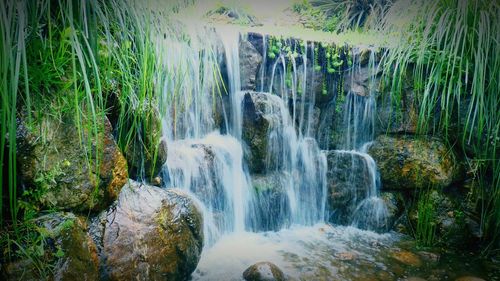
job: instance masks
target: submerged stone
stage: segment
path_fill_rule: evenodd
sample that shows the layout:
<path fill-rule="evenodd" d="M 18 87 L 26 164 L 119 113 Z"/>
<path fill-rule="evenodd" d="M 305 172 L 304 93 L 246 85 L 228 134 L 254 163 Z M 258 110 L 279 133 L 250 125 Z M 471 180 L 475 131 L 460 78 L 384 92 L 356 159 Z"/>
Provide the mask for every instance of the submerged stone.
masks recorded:
<path fill-rule="evenodd" d="M 185 195 L 177 190 L 167 190 L 152 186 L 144 185 L 134 181 L 130 181 L 122 190 L 116 204 L 106 212 L 102 240 L 102 251 L 101 256 L 104 263 L 104 270 L 103 275 L 111 280 L 186 280 L 197 266 L 203 245 L 202 216 L 193 202 Z"/>
<path fill-rule="evenodd" d="M 456 281 L 486 281 L 483 279 L 478 277 L 470 276 L 462 276 L 464 277 L 460 277 L 456 279 L 454 280 Z"/>
<path fill-rule="evenodd" d="M 287 279 L 284 274 L 279 267 L 274 264 L 270 262 L 260 262 L 251 266 L 245 270 L 243 274 L 243 278 L 247 281 L 283 281 Z"/>
<path fill-rule="evenodd" d="M 391 254 L 391 257 L 403 264 L 409 266 L 414 267 L 418 267 L 422 266 L 422 262 L 418 255 L 408 251 L 398 251 Z"/>

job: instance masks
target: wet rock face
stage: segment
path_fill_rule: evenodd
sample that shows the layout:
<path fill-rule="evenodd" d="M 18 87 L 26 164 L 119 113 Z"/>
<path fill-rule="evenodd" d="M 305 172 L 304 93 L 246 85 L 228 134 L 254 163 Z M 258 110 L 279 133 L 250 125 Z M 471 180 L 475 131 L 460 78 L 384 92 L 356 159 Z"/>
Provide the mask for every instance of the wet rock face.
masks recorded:
<path fill-rule="evenodd" d="M 260 223 L 262 224 L 256 226 L 256 231 L 277 231 L 289 225 L 290 221 L 290 209 L 289 200 L 286 192 L 284 178 L 280 173 L 273 173 L 268 175 L 256 175 L 252 177 L 252 185 L 256 194 L 257 212 L 260 214 L 256 217 L 266 218 Z"/>
<path fill-rule="evenodd" d="M 460 177 L 460 168 L 452 151 L 447 148 L 439 139 L 433 138 L 419 139 L 407 136 L 399 136 L 395 137 L 387 136 L 379 136 L 369 150 L 369 154 L 375 159 L 379 169 L 382 182 L 382 188 L 388 190 L 406 190 L 426 188 L 431 186 L 438 187 L 444 187 L 449 185 Z"/>
<path fill-rule="evenodd" d="M 239 44 L 240 73 L 241 81 L 241 90 L 256 90 L 256 80 L 258 73 L 259 68 L 262 62 L 262 56 L 259 51 L 255 48 L 253 44 L 246 40 L 241 40 Z"/>
<path fill-rule="evenodd" d="M 249 92 L 244 95 L 242 103 L 243 117 L 242 138 L 245 142 L 247 146 L 246 155 L 248 159 L 249 168 L 252 173 L 264 173 L 266 169 L 266 162 L 269 146 L 269 139 L 268 137 L 272 129 L 281 126 L 283 121 L 281 118 L 280 106 L 275 98 L 271 98 L 269 94 L 254 92 Z"/>
<path fill-rule="evenodd" d="M 418 116 L 418 109 L 416 105 L 414 92 L 410 89 L 404 89 L 402 92 L 401 97 L 395 98 L 388 93 L 379 94 L 377 97 L 376 128 L 380 134 L 393 133 L 398 134 L 405 133 L 414 134 L 417 132 Z"/>
<path fill-rule="evenodd" d="M 331 215 L 329 219 L 333 222 L 341 224 L 348 224 L 353 213 L 356 207 L 365 196 L 367 187 L 370 183 L 369 173 L 361 155 L 334 150 L 327 153 L 328 169 L 327 173 L 328 203 Z"/>
<path fill-rule="evenodd" d="M 195 205 L 187 196 L 176 190 L 167 190 L 130 181 L 122 190 L 116 205 L 106 212 L 104 232 L 102 236 L 102 256 L 105 270 L 102 274 L 110 280 L 187 280 L 196 267 L 199 260 L 203 245 L 202 218 L 201 214 Z"/>
<path fill-rule="evenodd" d="M 279 267 L 274 264 L 270 262 L 260 262 L 251 266 L 244 271 L 243 276 L 244 280 L 249 281 L 285 281 L 286 277 Z"/>
<path fill-rule="evenodd" d="M 21 119 L 18 125 L 17 140 L 19 144 L 18 155 L 19 171 L 22 183 L 26 189 L 35 188 L 42 193 L 39 204 L 49 208 L 55 208 L 80 212 L 91 210 L 95 211 L 104 209 L 115 199 L 128 178 L 127 163 L 113 138 L 111 125 L 106 118 L 101 124 L 96 142 L 90 132 L 85 126 L 90 124 L 83 124 L 84 134 L 80 144 L 80 137 L 74 124 L 46 119 L 41 121 L 40 126 L 36 128 L 37 132 L 29 130 Z M 89 161 L 86 157 L 85 149 L 90 151 L 89 157 L 93 165 L 97 154 L 99 161 L 99 166 L 97 170 L 93 167 L 89 167 Z"/>
<path fill-rule="evenodd" d="M 385 230 L 389 230 L 392 229 L 397 219 L 400 217 L 404 210 L 403 202 L 403 198 L 402 194 L 395 192 L 384 192 L 380 194 L 380 197 L 384 202 L 387 209 L 387 229 Z"/>
<path fill-rule="evenodd" d="M 43 261 L 46 266 L 50 264 L 54 266 L 53 272 L 49 273 L 48 280 L 98 280 L 98 258 L 95 244 L 87 233 L 87 226 L 84 220 L 77 217 L 71 213 L 65 213 L 61 212 L 42 216 L 36 219 L 35 224 L 46 233 L 47 237 L 45 241 Z M 4 280 L 40 280 L 41 277 L 38 272 L 36 266 L 32 261 L 27 259 L 14 262 L 4 267 Z"/>

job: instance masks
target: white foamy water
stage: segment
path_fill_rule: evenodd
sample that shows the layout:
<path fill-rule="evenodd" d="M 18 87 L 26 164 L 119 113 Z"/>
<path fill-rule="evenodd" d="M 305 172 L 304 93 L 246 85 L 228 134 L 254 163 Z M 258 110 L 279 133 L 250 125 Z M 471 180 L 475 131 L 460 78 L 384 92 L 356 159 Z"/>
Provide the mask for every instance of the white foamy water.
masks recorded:
<path fill-rule="evenodd" d="M 353 227 L 334 227 L 324 224 L 317 224 L 309 227 L 301 226 L 296 226 L 276 232 L 253 233 L 249 232 L 234 233 L 221 237 L 217 243 L 203 252 L 197 269 L 193 274 L 193 280 L 243 280 L 242 274 L 246 268 L 258 262 L 267 261 L 274 263 L 288 276 L 296 279 L 309 280 L 343 280 L 353 277 L 345 265 L 346 256 L 352 258 L 354 262 L 370 263 L 377 270 L 382 270 L 386 268 L 383 262 L 378 260 L 378 255 L 382 250 L 390 247 L 397 238 L 390 234 L 377 234 L 373 232 L 360 230 Z"/>

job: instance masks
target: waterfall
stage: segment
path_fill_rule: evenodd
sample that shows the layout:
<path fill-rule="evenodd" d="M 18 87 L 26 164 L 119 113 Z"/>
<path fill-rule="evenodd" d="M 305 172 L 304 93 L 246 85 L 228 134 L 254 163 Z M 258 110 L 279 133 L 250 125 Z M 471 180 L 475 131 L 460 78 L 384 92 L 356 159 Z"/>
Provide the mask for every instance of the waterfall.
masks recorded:
<path fill-rule="evenodd" d="M 308 226 L 327 221 L 327 174 L 328 168 L 326 153 L 320 149 L 315 138 L 317 123 L 315 103 L 314 67 L 315 45 L 309 42 L 305 43 L 300 55 L 282 52 L 272 61 L 266 61 L 259 71 L 261 87 L 269 92 L 241 92 L 240 61 L 239 46 L 242 39 L 239 32 L 229 29 L 199 31 L 190 35 L 190 41 L 168 40 L 164 43 L 175 51 L 166 53 L 164 59 L 165 70 L 159 78 L 164 91 L 161 107 L 163 135 L 168 147 L 168 158 L 162 169 L 165 186 L 181 188 L 191 195 L 202 211 L 204 220 L 205 247 L 211 247 L 223 236 L 238 232 L 278 230 L 292 226 Z M 362 228 L 367 228 L 366 217 L 375 217 L 372 221 L 378 221 L 383 206 L 377 196 L 379 183 L 375 162 L 366 152 L 369 142 L 373 140 L 375 100 L 372 94 L 365 97 L 349 94 L 345 107 L 345 120 L 346 130 L 342 153 L 359 157 L 368 173 L 370 180 L 364 193 L 359 196 L 353 209 L 351 223 Z M 261 128 L 265 134 L 264 172 L 260 174 L 250 173 L 246 140 L 245 109 L 251 102 L 267 125 Z M 217 85 L 216 68 L 223 56 L 227 77 L 227 97 L 214 94 L 213 89 Z M 273 191 L 256 189 L 259 182 L 279 185 L 279 189 Z M 297 43 L 290 40 L 283 43 L 289 51 L 297 47 Z M 228 128 L 223 135 L 218 130 L 223 127 Z M 266 42 L 263 38 L 264 55 L 267 51 Z M 217 118 L 226 122 L 218 125 Z M 354 67 L 352 71 L 357 71 L 359 67 Z M 226 117 L 226 108 L 230 118 Z"/>
<path fill-rule="evenodd" d="M 284 186 L 286 192 L 288 205 L 283 207 L 291 209 L 278 212 L 284 216 L 281 220 L 290 220 L 291 224 L 308 225 L 324 221 L 326 204 L 326 173 L 327 167 L 325 154 L 319 148 L 314 138 L 304 137 L 298 133 L 288 109 L 281 97 L 270 93 L 252 93 L 248 95 L 263 114 L 264 118 L 268 121 L 267 146 L 265 165 L 266 172 L 279 176 L 279 180 Z"/>
<path fill-rule="evenodd" d="M 377 166 L 374 160 L 368 153 L 368 149 L 374 139 L 375 129 L 376 95 L 374 82 L 378 66 L 375 65 L 375 51 L 371 49 L 367 68 L 368 70 L 368 91 L 366 96 L 360 95 L 356 93 L 349 92 L 346 98 L 347 100 L 344 107 L 344 124 L 345 132 L 344 139 L 341 145 L 342 149 L 335 152 L 351 158 L 351 164 L 347 171 L 351 175 L 347 177 L 348 179 L 348 186 L 352 187 L 353 201 L 350 213 L 349 223 L 356 227 L 364 229 L 380 231 L 386 231 L 388 211 L 384 201 L 378 197 L 380 188 L 380 181 Z M 358 53 L 353 56 L 353 66 L 349 74 L 351 78 L 351 88 L 354 88 L 354 77 L 361 74 L 361 64 Z M 355 177 L 366 177 L 365 181 Z"/>
<path fill-rule="evenodd" d="M 231 28 L 220 28 L 218 31 L 219 36 L 223 44 L 225 56 L 229 87 L 229 94 L 231 105 L 231 117 L 232 115 L 230 130 L 231 134 L 237 139 L 241 139 L 242 129 L 242 124 L 241 103 L 243 95 L 241 91 L 240 63 L 239 56 L 239 44 L 240 34 L 238 31 Z"/>
<path fill-rule="evenodd" d="M 231 105 L 231 128 L 232 135 L 220 135 L 213 116 L 223 113 L 225 109 L 212 110 L 214 104 L 218 102 L 219 95 L 212 93 L 217 84 L 216 75 L 219 57 L 218 40 L 235 44 L 226 46 L 226 50 L 234 50 L 234 53 L 226 52 L 227 70 L 231 79 L 229 84 L 233 104 L 238 103 L 236 94 L 240 86 L 238 50 L 238 41 L 228 41 L 212 30 L 203 29 L 192 33 L 188 42 L 174 39 L 159 43 L 168 44 L 169 52 L 164 53 L 164 71 L 158 80 L 163 82 L 163 97 L 160 108 L 162 115 L 163 139 L 167 140 L 168 158 L 162 169 L 165 186 L 181 188 L 193 197 L 202 211 L 204 220 L 205 246 L 211 246 L 224 234 L 248 230 L 251 224 L 249 221 L 254 217 L 254 197 L 250 182 L 250 178 L 244 168 L 242 147 L 240 142 L 241 128 L 241 117 L 238 106 Z M 237 39 L 238 33 L 232 33 Z"/>
<path fill-rule="evenodd" d="M 206 240 L 209 245 L 213 244 L 221 234 L 245 231 L 245 222 L 252 214 L 252 197 L 248 175 L 243 170 L 243 153 L 240 143 L 233 137 L 213 132 L 202 139 L 190 140 L 181 140 L 170 143 L 169 148 L 169 155 L 166 165 L 171 185 L 184 189 L 198 198 L 204 207 L 205 229 Z"/>

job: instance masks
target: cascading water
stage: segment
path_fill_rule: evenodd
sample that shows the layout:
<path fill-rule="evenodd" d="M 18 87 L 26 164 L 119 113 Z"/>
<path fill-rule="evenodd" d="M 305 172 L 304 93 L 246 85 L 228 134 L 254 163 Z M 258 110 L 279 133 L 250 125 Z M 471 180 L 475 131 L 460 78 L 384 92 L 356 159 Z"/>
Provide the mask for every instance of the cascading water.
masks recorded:
<path fill-rule="evenodd" d="M 359 165 L 363 165 L 363 174 L 352 172 L 348 179 L 349 183 L 352 188 L 353 197 L 349 222 L 354 226 L 364 229 L 380 231 L 386 231 L 388 211 L 384 202 L 379 196 L 380 182 L 376 164 L 374 160 L 367 152 L 370 145 L 373 140 L 375 132 L 375 117 L 376 107 L 374 82 L 377 71 L 375 63 L 375 54 L 374 50 L 370 50 L 370 55 L 368 65 L 368 92 L 366 96 L 359 95 L 351 92 L 347 94 L 347 101 L 344 108 L 344 119 L 345 137 L 341 146 L 343 149 L 336 152 L 340 154 L 347 155 L 351 158 L 351 171 L 359 170 Z M 355 54 L 353 58 L 353 66 L 350 71 L 351 83 L 355 80 L 354 77 L 361 74 L 361 67 L 359 56 Z M 367 177 L 366 181 L 360 181 L 356 176 Z M 365 185 L 360 188 L 359 183 Z"/>
<path fill-rule="evenodd" d="M 211 246 L 222 234 L 245 231 L 247 217 L 253 217 L 252 207 L 253 197 L 249 182 L 249 175 L 244 172 L 242 147 L 237 137 L 219 134 L 216 128 L 211 105 L 218 96 L 212 92 L 216 85 L 218 56 L 216 52 L 219 38 L 216 33 L 210 30 L 203 30 L 191 35 L 189 43 L 176 41 L 170 43 L 169 48 L 174 48 L 175 52 L 166 53 L 165 74 L 164 95 L 162 110 L 163 138 L 167 140 L 168 158 L 163 168 L 166 187 L 178 187 L 189 193 L 199 204 L 203 212 L 204 222 L 205 246 Z M 239 63 L 236 58 L 233 64 L 228 66 L 228 71 L 233 74 L 232 65 L 236 77 L 231 84 L 231 92 L 239 88 Z M 236 127 L 231 127 L 236 136 L 240 131 Z M 201 39 L 197 34 L 204 34 Z M 232 117 L 239 117 L 234 112 Z M 228 62 L 233 61 L 228 57 Z"/>
<path fill-rule="evenodd" d="M 297 63 L 294 55 L 281 54 L 273 66 L 270 80 L 269 91 L 277 94 L 264 93 L 278 106 L 265 106 L 265 114 L 278 116 L 277 122 L 271 122 L 268 138 L 269 145 L 267 155 L 267 170 L 278 170 L 284 172 L 287 189 L 287 193 L 290 204 L 292 219 L 292 223 L 302 225 L 311 225 L 315 223 L 324 221 L 325 217 L 326 195 L 326 156 L 318 147 L 316 140 L 310 135 L 310 130 L 312 119 L 310 115 L 304 118 L 305 112 L 311 114 L 314 103 L 314 99 L 306 105 L 305 96 L 313 96 L 311 89 L 306 88 L 307 82 L 307 50 L 302 55 L 303 74 L 300 86 L 297 74 Z M 291 116 L 285 102 L 291 101 L 292 112 Z M 298 86 L 302 94 L 298 97 Z M 277 79 L 280 83 L 274 84 Z M 295 120 L 299 120 L 296 126 Z"/>
<path fill-rule="evenodd" d="M 224 29 L 215 31 L 203 30 L 203 37 L 194 32 L 189 43 L 167 42 L 176 51 L 166 55 L 165 76 L 163 87 L 165 93 L 161 107 L 163 130 L 163 138 L 167 141 L 168 158 L 163 168 L 165 187 L 178 187 L 186 191 L 200 207 L 204 218 L 205 251 L 194 279 L 204 279 L 207 266 L 214 262 L 218 263 L 219 252 L 231 239 L 248 238 L 248 242 L 258 240 L 249 233 L 272 230 L 277 231 L 275 239 L 286 239 L 275 243 L 286 245 L 285 240 L 316 239 L 328 226 L 323 224 L 327 219 L 327 155 L 320 149 L 315 137 L 316 122 L 314 64 L 317 46 L 313 43 L 303 44 L 300 54 L 289 51 L 298 46 L 296 42 L 286 41 L 287 52 L 282 52 L 259 71 L 260 85 L 256 86 L 269 92 L 242 92 L 241 87 L 239 45 L 241 38 L 239 32 Z M 371 223 L 385 216 L 372 210 L 383 210 L 377 195 L 379 185 L 375 162 L 365 151 L 373 138 L 375 101 L 373 95 L 362 98 L 349 93 L 346 105 L 346 132 L 345 143 L 339 153 L 358 156 L 364 164 L 355 164 L 363 167 L 370 179 L 352 211 L 351 223 L 362 228 L 372 229 Z M 264 171 L 260 174 L 250 174 L 245 136 L 245 110 L 249 101 L 266 121 Z M 212 91 L 217 84 L 215 66 L 223 53 L 226 67 L 228 87 L 228 102 Z M 266 198 L 265 191 L 257 191 L 256 182 L 266 182 L 270 179 L 280 183 L 284 196 Z M 231 275 L 216 271 L 214 278 Z M 249 255 L 237 267 L 247 266 Z M 230 108 L 220 107 L 213 111 L 213 104 L 225 105 Z M 308 238 L 305 227 L 316 234 Z M 216 124 L 217 115 L 223 120 L 226 124 Z M 223 126 L 228 134 L 222 134 L 217 130 Z M 263 46 L 265 56 L 267 43 L 264 37 Z M 222 43 L 223 51 L 219 48 L 218 41 Z"/>

